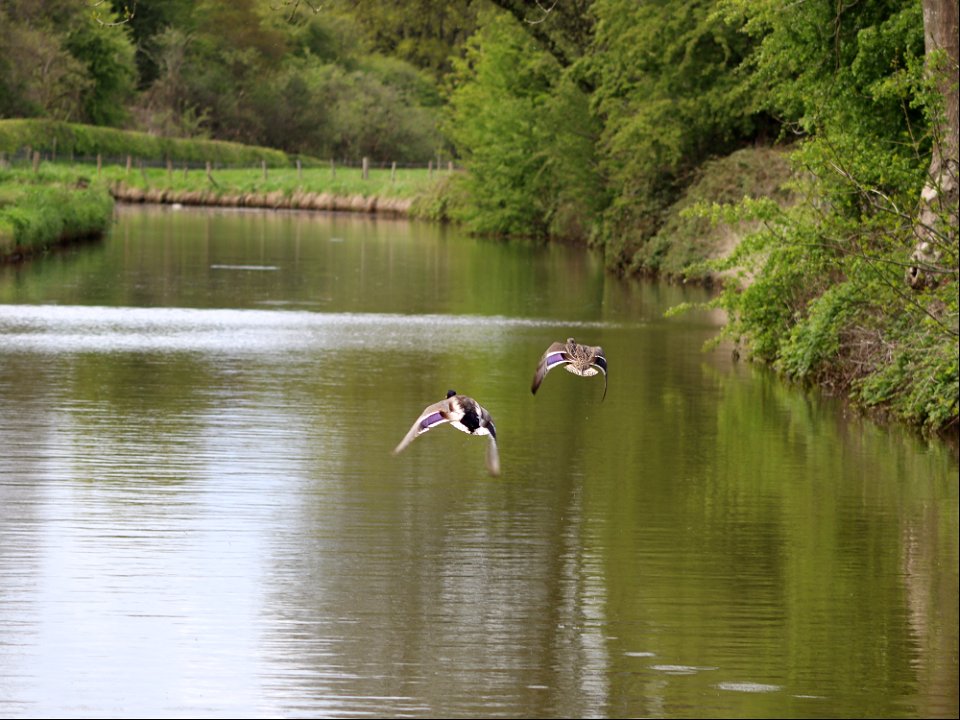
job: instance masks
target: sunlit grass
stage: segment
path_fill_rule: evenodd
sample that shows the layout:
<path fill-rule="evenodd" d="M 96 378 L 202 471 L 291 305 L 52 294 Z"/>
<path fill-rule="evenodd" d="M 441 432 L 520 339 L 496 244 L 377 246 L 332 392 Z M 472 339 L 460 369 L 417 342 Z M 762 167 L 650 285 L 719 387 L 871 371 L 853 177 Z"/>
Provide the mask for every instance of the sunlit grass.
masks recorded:
<path fill-rule="evenodd" d="M 103 166 L 99 176 L 102 181 L 112 184 L 121 182 L 130 187 L 161 189 L 176 191 L 212 191 L 218 193 L 269 193 L 278 191 L 290 196 L 293 192 L 324 193 L 339 196 L 354 196 L 412 199 L 428 191 L 449 171 L 431 171 L 425 168 L 370 168 L 365 180 L 361 168 L 354 167 L 283 169 L 270 168 L 265 172 L 260 168 L 236 168 L 212 169 L 209 175 L 203 168 L 133 168 L 128 171 L 125 166 Z"/>
<path fill-rule="evenodd" d="M 61 169 L 38 172 L 19 169 L 0 168 L 0 260 L 43 250 L 58 242 L 66 241 L 102 232 L 108 226 L 112 214 L 113 202 L 105 184 L 91 182 L 74 172 Z"/>

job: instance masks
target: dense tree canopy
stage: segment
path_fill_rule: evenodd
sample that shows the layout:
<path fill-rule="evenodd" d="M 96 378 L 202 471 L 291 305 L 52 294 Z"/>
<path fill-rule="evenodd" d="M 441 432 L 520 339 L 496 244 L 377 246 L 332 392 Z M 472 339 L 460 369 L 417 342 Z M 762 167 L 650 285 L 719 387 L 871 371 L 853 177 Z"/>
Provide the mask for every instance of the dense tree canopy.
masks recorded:
<path fill-rule="evenodd" d="M 436 76 L 402 58 L 399 49 L 393 56 L 375 53 L 377 36 L 360 20 L 360 9 L 314 11 L 310 4 L 285 5 L 268 0 L 200 1 L 116 0 L 114 8 L 87 0 L 13 0 L 0 6 L 0 19 L 6 31 L 0 35 L 0 117 L 45 117 L 104 125 L 132 127 L 166 135 L 201 136 L 272 146 L 291 152 L 355 160 L 364 155 L 377 159 L 425 163 L 443 144 L 437 128 L 440 94 Z M 441 69 L 451 50 L 440 35 L 444 52 L 437 50 L 421 61 L 422 67 Z"/>

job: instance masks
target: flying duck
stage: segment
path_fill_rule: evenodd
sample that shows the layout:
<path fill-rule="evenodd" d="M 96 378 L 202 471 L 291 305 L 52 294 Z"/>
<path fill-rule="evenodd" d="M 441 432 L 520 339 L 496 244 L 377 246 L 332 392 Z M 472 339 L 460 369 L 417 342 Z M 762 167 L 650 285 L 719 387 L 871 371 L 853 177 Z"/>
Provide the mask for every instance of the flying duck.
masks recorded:
<path fill-rule="evenodd" d="M 486 466 L 491 475 L 500 475 L 500 467 L 495 425 L 488 411 L 470 397 L 458 394 L 453 390 L 449 390 L 445 399 L 426 407 L 414 423 L 406 435 L 393 451 L 398 454 L 413 441 L 416 437 L 441 424 L 449 422 L 454 428 L 472 435 L 488 435 L 490 439 L 486 455 Z"/>
<path fill-rule="evenodd" d="M 558 366 L 564 366 L 568 372 L 585 377 L 590 377 L 602 372 L 604 376 L 604 391 L 601 401 L 605 398 L 607 387 L 607 364 L 602 347 L 598 346 L 589 346 L 576 343 L 574 338 L 568 338 L 565 343 L 557 342 L 552 343 L 544 353 L 539 362 L 531 386 L 531 392 L 535 395 L 543 380 L 549 371 Z"/>

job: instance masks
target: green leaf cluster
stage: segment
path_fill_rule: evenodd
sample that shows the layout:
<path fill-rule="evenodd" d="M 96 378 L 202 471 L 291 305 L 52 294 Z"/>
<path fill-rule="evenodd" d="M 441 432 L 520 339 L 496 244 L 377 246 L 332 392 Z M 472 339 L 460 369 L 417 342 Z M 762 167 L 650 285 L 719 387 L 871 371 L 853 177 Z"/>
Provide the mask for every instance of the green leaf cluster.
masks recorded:
<path fill-rule="evenodd" d="M 707 158 L 727 153 L 764 130 L 769 123 L 741 67 L 753 44 L 751 38 L 740 31 L 740 26 L 717 12 L 716 2 L 693 0 L 677 3 L 664 0 L 640 3 L 627 0 L 600 0 L 593 5 L 597 20 L 595 44 L 586 66 L 596 88 L 593 97 L 594 108 L 604 123 L 600 141 L 602 166 L 613 191 L 613 201 L 604 218 L 603 235 L 611 263 L 621 267 L 664 223 L 668 210 L 696 174 L 697 169 Z"/>
<path fill-rule="evenodd" d="M 555 59 L 538 47 L 511 16 L 488 14 L 481 19 L 481 28 L 467 45 L 465 57 L 456 63 L 447 126 L 448 135 L 470 171 L 463 181 L 469 202 L 454 214 L 476 232 L 501 234 L 584 237 L 589 220 L 605 202 L 604 190 L 597 177 L 596 140 L 598 126 L 590 111 L 588 99 L 569 71 L 562 69 Z"/>
<path fill-rule="evenodd" d="M 93 13 L 89 4 L 80 0 L 8 0 L 0 5 L 0 112 L 0 117 L 43 116 L 59 120 L 120 126 L 127 121 L 136 83 L 135 50 L 128 28 L 114 23 L 120 18 L 105 4 Z"/>

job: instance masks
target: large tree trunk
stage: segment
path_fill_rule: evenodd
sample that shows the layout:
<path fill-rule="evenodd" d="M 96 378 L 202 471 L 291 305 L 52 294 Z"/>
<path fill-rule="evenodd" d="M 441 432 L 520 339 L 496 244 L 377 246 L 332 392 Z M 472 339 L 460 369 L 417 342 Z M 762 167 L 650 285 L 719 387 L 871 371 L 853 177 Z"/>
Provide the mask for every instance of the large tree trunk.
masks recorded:
<path fill-rule="evenodd" d="M 956 258 L 958 238 L 958 149 L 960 145 L 958 134 L 958 117 L 960 110 L 958 99 L 958 60 L 960 56 L 960 24 L 957 0 L 923 0 L 925 51 L 928 62 L 927 72 L 931 73 L 943 98 L 943 115 L 934 125 L 935 141 L 927 183 L 922 193 L 916 233 L 917 239 L 906 281 L 916 288 L 935 283 L 943 272 L 951 272 L 951 268 L 943 266 L 943 258 L 948 257 Z"/>

